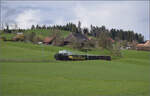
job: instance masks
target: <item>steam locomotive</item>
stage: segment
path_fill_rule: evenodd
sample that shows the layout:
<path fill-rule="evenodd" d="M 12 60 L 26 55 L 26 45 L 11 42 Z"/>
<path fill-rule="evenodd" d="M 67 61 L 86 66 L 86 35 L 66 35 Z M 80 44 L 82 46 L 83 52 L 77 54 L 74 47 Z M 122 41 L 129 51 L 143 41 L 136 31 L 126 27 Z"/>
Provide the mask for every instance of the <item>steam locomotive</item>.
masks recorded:
<path fill-rule="evenodd" d="M 80 60 L 106 60 L 110 61 L 111 60 L 111 56 L 104 56 L 90 55 L 83 55 L 71 54 L 73 53 L 66 50 L 61 50 L 63 51 L 58 51 L 60 52 L 54 55 L 56 56 L 54 56 L 56 60 L 65 60 L 63 61 L 67 60 L 71 60 L 73 61 Z"/>

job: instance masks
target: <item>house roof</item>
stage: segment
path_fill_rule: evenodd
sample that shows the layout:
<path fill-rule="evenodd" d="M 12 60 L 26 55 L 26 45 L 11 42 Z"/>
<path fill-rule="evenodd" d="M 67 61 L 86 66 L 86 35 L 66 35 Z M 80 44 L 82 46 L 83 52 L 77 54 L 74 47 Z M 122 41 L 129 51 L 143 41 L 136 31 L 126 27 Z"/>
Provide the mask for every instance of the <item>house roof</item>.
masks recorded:
<path fill-rule="evenodd" d="M 65 41 L 69 41 L 74 38 L 73 34 L 71 33 L 63 40 Z"/>
<path fill-rule="evenodd" d="M 146 46 L 150 46 L 150 40 L 146 41 L 147 42 L 143 45 Z"/>
<path fill-rule="evenodd" d="M 110 40 L 113 44 L 115 41 L 116 40 L 114 40 L 110 37 L 106 39 Z"/>
<path fill-rule="evenodd" d="M 146 43 L 142 44 L 137 44 L 137 47 L 150 47 L 150 40 L 147 40 Z"/>
<path fill-rule="evenodd" d="M 44 43 L 48 43 L 52 42 L 53 39 L 54 41 L 54 37 L 46 37 L 43 41 Z"/>
<path fill-rule="evenodd" d="M 84 35 L 80 33 L 70 33 L 64 40 L 64 41 L 71 42 L 73 42 L 71 41 L 75 39 L 78 40 L 80 42 L 82 42 L 88 40 L 88 38 Z"/>

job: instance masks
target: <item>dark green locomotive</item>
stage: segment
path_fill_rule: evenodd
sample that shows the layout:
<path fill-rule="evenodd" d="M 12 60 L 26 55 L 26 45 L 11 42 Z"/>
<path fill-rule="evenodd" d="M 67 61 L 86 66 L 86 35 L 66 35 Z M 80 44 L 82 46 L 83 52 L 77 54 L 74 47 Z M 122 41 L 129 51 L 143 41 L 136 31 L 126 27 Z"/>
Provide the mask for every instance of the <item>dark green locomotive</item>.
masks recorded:
<path fill-rule="evenodd" d="M 103 56 L 89 55 L 75 55 L 68 51 L 64 50 L 63 51 L 59 51 L 59 53 L 55 54 L 55 59 L 58 60 L 74 60 L 72 61 L 81 60 L 106 60 L 110 61 L 111 60 L 111 56 Z"/>

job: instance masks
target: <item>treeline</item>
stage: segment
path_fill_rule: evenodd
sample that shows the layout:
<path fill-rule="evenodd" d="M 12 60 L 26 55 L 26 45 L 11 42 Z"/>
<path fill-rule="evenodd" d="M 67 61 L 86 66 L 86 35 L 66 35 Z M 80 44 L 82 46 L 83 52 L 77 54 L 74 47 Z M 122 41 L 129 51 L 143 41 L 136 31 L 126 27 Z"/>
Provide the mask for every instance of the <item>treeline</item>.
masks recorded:
<path fill-rule="evenodd" d="M 129 29 L 129 31 L 125 31 L 121 29 L 120 30 L 116 29 L 111 29 L 110 32 L 111 39 L 112 37 L 114 40 L 117 39 L 122 40 L 126 40 L 130 42 L 135 41 L 140 42 L 138 43 L 143 43 L 144 41 L 144 36 L 141 35 L 143 34 L 134 33 L 134 31 L 130 31 Z"/>
<path fill-rule="evenodd" d="M 136 41 L 140 43 L 143 43 L 144 41 L 144 36 L 141 34 L 136 33 L 133 31 L 127 30 L 129 31 L 125 31 L 121 29 L 113 29 L 109 30 L 105 28 L 107 27 L 103 26 L 100 27 L 94 26 L 91 25 L 90 35 L 96 37 L 100 35 L 98 34 L 101 34 L 103 32 L 107 34 L 113 39 L 118 41 L 119 40 L 125 40 L 129 42 Z"/>
<path fill-rule="evenodd" d="M 34 26 L 33 24 L 31 28 L 32 29 L 56 29 L 68 31 L 75 32 L 77 31 L 77 28 L 75 24 L 71 23 L 67 23 L 66 25 L 57 25 L 49 26 L 41 25 L 43 26 L 38 25 Z"/>
<path fill-rule="evenodd" d="M 32 25 L 31 29 L 56 29 L 68 31 L 79 33 L 80 33 L 91 36 L 96 37 L 98 38 L 101 33 L 105 33 L 106 34 L 114 40 L 125 40 L 129 42 L 136 41 L 140 43 L 144 42 L 144 36 L 141 34 L 135 33 L 135 32 L 130 30 L 126 31 L 121 29 L 114 29 L 114 28 L 109 30 L 108 28 L 107 30 L 105 26 L 101 26 L 101 27 L 91 25 L 90 31 L 89 28 L 81 28 L 81 23 L 79 20 L 77 27 L 76 24 L 70 23 L 65 24 L 67 25 L 58 25 L 48 26 L 42 25 L 44 26 L 36 25 L 37 26 Z"/>
<path fill-rule="evenodd" d="M 2 30 L 5 32 L 3 33 L 12 33 L 21 32 L 25 32 L 25 29 L 10 29 L 8 24 L 7 26 L 6 24 L 6 28 Z"/>

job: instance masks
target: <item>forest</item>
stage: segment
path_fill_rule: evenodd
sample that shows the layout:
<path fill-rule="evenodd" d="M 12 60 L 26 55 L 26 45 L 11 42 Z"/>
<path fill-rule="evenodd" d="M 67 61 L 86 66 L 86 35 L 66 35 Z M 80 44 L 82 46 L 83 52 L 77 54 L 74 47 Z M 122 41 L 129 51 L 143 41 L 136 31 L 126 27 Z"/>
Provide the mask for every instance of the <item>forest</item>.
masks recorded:
<path fill-rule="evenodd" d="M 100 26 L 95 26 L 91 25 L 90 28 L 81 28 L 81 23 L 79 20 L 78 25 L 77 27 L 76 24 L 70 23 L 65 24 L 67 25 L 59 25 L 47 26 L 43 25 L 43 26 L 38 25 L 34 26 L 36 25 L 32 25 L 31 29 L 56 29 L 68 31 L 73 32 L 81 33 L 89 36 L 98 37 L 101 33 L 105 33 L 114 40 L 127 40 L 128 42 L 137 41 L 139 43 L 143 43 L 144 41 L 144 36 L 141 34 L 135 32 L 131 30 L 128 30 L 126 31 L 122 29 L 117 29 L 113 28 L 109 30 L 110 29 L 108 29 L 103 25 L 99 27 Z"/>

